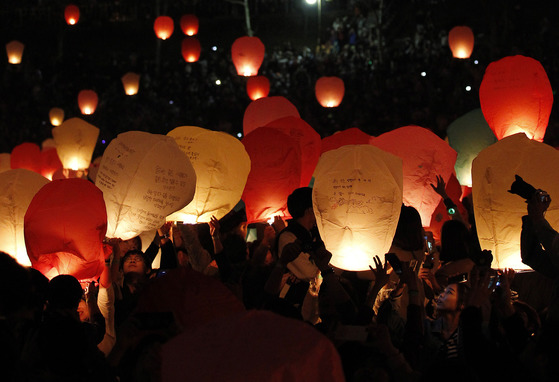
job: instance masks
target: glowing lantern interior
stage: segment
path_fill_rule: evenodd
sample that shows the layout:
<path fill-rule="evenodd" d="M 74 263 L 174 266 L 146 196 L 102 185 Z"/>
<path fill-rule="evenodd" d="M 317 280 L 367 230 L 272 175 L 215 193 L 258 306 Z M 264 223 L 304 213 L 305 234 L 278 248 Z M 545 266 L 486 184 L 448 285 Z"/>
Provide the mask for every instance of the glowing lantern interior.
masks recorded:
<path fill-rule="evenodd" d="M 470 27 L 464 26 L 456 26 L 450 30 L 448 37 L 448 43 L 453 55 L 453 57 L 463 59 L 469 58 L 472 53 L 474 45 L 474 36 L 472 31 Z"/>
<path fill-rule="evenodd" d="M 201 51 L 201 47 L 199 42 L 197 38 L 193 37 L 187 37 L 182 41 L 181 52 L 183 57 L 186 62 L 197 62 L 199 59 Z"/>
<path fill-rule="evenodd" d="M 315 87 L 315 94 L 318 101 L 323 107 L 335 107 L 339 106 L 343 99 L 345 91 L 344 83 L 342 79 L 338 77 L 322 77 L 317 80 Z"/>
<path fill-rule="evenodd" d="M 167 39 L 173 34 L 174 28 L 174 22 L 172 18 L 168 16 L 158 16 L 154 22 L 154 30 L 157 37 L 163 40 Z"/>
<path fill-rule="evenodd" d="M 129 72 L 122 76 L 121 81 L 123 85 L 125 93 L 125 94 L 130 95 L 135 95 L 139 92 L 139 87 L 140 75 L 136 73 L 130 72 Z"/>
<path fill-rule="evenodd" d="M 6 44 L 6 50 L 9 64 L 20 64 L 22 60 L 22 57 L 24 49 L 24 44 L 18 41 L 14 40 Z"/>
<path fill-rule="evenodd" d="M 66 6 L 64 13 L 65 19 L 68 25 L 74 25 L 79 21 L 80 13 L 79 8 L 75 5 L 70 5 Z"/>
<path fill-rule="evenodd" d="M 64 111 L 63 109 L 54 107 L 50 109 L 49 113 L 49 117 L 50 121 L 53 126 L 57 126 L 61 125 L 64 120 Z"/>
<path fill-rule="evenodd" d="M 199 23 L 198 19 L 195 15 L 191 14 L 186 14 L 181 17 L 180 22 L 181 29 L 184 34 L 188 36 L 193 36 L 197 34 L 198 32 L 199 27 Z"/>
<path fill-rule="evenodd" d="M 82 114 L 86 115 L 90 115 L 94 113 L 97 107 L 98 101 L 98 97 L 96 92 L 92 90 L 87 89 L 79 92 L 78 97 L 78 104 Z"/>
<path fill-rule="evenodd" d="M 74 170 L 83 170 L 89 167 L 99 134 L 99 129 L 83 120 L 79 118 L 72 118 L 65 121 L 60 126 L 52 128 L 52 133 L 56 146 L 57 151 L 64 168 Z"/>
<path fill-rule="evenodd" d="M 247 81 L 246 86 L 247 93 L 250 99 L 254 101 L 261 98 L 268 96 L 270 89 L 270 83 L 267 77 L 263 76 L 252 76 L 254 77 L 249 77 Z"/>
<path fill-rule="evenodd" d="M 265 53 L 265 46 L 258 37 L 252 37 L 244 36 L 246 37 L 241 37 L 235 40 L 231 48 L 232 60 L 235 66 L 238 75 L 247 76 L 252 76 L 257 75 L 259 69 L 263 61 Z"/>
<path fill-rule="evenodd" d="M 278 119 L 291 116 L 299 118 L 300 116 L 296 107 L 288 100 L 284 97 L 280 96 L 275 96 L 271 97 L 264 97 L 251 102 L 246 109 L 243 118 L 243 131 L 245 136 L 256 129 Z"/>

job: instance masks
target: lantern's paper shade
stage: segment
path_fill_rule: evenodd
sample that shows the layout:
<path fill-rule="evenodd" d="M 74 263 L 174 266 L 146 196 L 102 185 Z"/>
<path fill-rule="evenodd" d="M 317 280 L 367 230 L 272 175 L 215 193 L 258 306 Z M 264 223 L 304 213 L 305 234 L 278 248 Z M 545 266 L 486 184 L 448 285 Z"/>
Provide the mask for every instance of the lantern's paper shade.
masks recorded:
<path fill-rule="evenodd" d="M 40 174 L 41 172 L 41 151 L 39 146 L 35 143 L 25 142 L 13 148 L 10 156 L 12 169 L 22 168 L 30 170 Z"/>
<path fill-rule="evenodd" d="M 172 214 L 166 220 L 193 223 L 210 222 L 212 215 L 221 220 L 240 200 L 250 171 L 251 164 L 250 159 L 242 143 L 236 138 L 226 133 L 215 131 L 193 126 L 182 126 L 174 129 L 167 134 L 175 140 L 180 148 L 189 159 L 196 173 L 196 190 L 193 200 L 184 208 Z"/>
<path fill-rule="evenodd" d="M 65 18 L 66 21 L 68 25 L 74 25 L 79 21 L 80 13 L 79 8 L 75 5 L 71 4 L 67 6 L 66 6 L 64 14 Z"/>
<path fill-rule="evenodd" d="M 163 40 L 167 39 L 173 34 L 174 28 L 174 22 L 172 18 L 168 16 L 158 16 L 154 22 L 154 30 L 157 37 Z"/>
<path fill-rule="evenodd" d="M 449 144 L 457 153 L 455 168 L 456 175 L 460 185 L 472 187 L 471 165 L 474 158 L 484 149 L 497 141 L 495 136 L 485 120 L 481 109 L 475 109 L 458 118 L 447 127 L 447 135 Z"/>
<path fill-rule="evenodd" d="M 288 100 L 284 97 L 280 96 L 275 96 L 271 97 L 265 97 L 251 102 L 246 109 L 243 118 L 243 131 L 245 136 L 256 129 L 263 126 L 275 120 L 285 117 L 291 116 L 299 118 L 300 116 L 296 107 Z"/>
<path fill-rule="evenodd" d="M 41 148 L 44 152 L 47 149 L 52 148 L 56 148 L 56 144 L 53 138 L 46 138 L 41 144 Z"/>
<path fill-rule="evenodd" d="M 57 126 L 61 125 L 64 120 L 64 111 L 63 109 L 54 107 L 50 109 L 49 113 L 49 117 L 50 121 L 53 126 Z"/>
<path fill-rule="evenodd" d="M 300 147 L 301 153 L 301 178 L 300 187 L 308 187 L 320 156 L 321 144 L 321 140 L 320 136 L 310 125 L 300 118 L 296 117 L 284 117 L 269 123 L 265 126 L 277 129 L 289 135 L 297 141 Z"/>
<path fill-rule="evenodd" d="M 245 204 L 248 223 L 263 222 L 274 216 L 286 218 L 290 217 L 287 208 L 287 198 L 294 190 L 300 186 L 301 174 L 301 152 L 298 142 L 290 136 L 274 128 L 260 127 L 244 137 L 242 142 L 251 160 L 251 168 L 243 194 L 242 199 Z"/>
<path fill-rule="evenodd" d="M 22 57 L 24 49 L 24 44 L 18 41 L 12 41 L 6 44 L 6 50 L 8 58 L 8 62 L 11 64 L 20 64 L 22 60 Z"/>
<path fill-rule="evenodd" d="M 0 153 L 0 173 L 10 170 L 11 170 L 11 162 L 10 153 Z"/>
<path fill-rule="evenodd" d="M 71 274 L 79 280 L 89 280 L 98 278 L 104 269 L 104 263 L 103 240 L 105 236 L 107 224 L 107 215 L 102 193 L 95 185 L 85 179 L 63 179 L 53 181 L 45 185 L 36 193 L 27 210 L 24 220 L 24 231 L 26 248 L 33 267 L 50 279 L 60 274 Z"/>
<path fill-rule="evenodd" d="M 187 156 L 181 150 L 173 138 L 162 135 L 136 131 L 130 131 L 118 135 L 108 146 L 104 152 L 95 183 L 102 190 L 107 208 L 108 222 L 107 237 L 125 240 L 132 238 L 143 232 L 161 227 L 164 223 L 167 216 L 185 207 L 193 198 L 196 187 L 196 175 L 194 169 Z"/>
<path fill-rule="evenodd" d="M 518 55 L 503 58 L 488 65 L 481 83 L 479 93 L 481 108 L 487 122 L 498 140 L 523 131 L 529 138 L 542 142 L 546 131 L 553 102 L 553 92 L 545 70 L 539 61 L 529 57 Z"/>
<path fill-rule="evenodd" d="M 355 127 L 341 131 L 337 132 L 330 136 L 323 138 L 322 141 L 321 153 L 331 150 L 333 150 L 346 145 L 354 145 L 369 144 L 373 137 L 365 133 L 359 129 Z"/>
<path fill-rule="evenodd" d="M 440 201 L 432 215 L 430 225 L 425 229 L 428 231 L 432 231 L 434 240 L 440 240 L 441 230 L 444 223 L 451 219 L 448 214 L 448 210 L 441 197 Z M 461 201 L 463 190 L 456 177 L 453 173 L 446 185 L 445 190 L 448 196 L 454 203 L 458 211 L 455 213 L 460 213 L 464 220 L 468 221 L 468 213 Z"/>
<path fill-rule="evenodd" d="M 321 106 L 326 107 L 335 107 L 339 106 L 343 99 L 345 91 L 344 83 L 342 79 L 338 77 L 322 77 L 317 80 L 315 87 L 315 95 L 317 99 Z"/>
<path fill-rule="evenodd" d="M 472 53 L 474 45 L 474 35 L 470 27 L 466 26 L 456 26 L 450 30 L 448 38 L 449 46 L 452 52 L 453 57 L 463 59 L 469 58 Z"/>
<path fill-rule="evenodd" d="M 440 201 L 440 196 L 432 189 L 431 184 L 437 184 L 437 175 L 442 176 L 446 183 L 453 172 L 457 154 L 446 142 L 430 131 L 419 126 L 412 125 L 399 128 L 372 139 L 372 144 L 401 158 L 403 162 L 404 183 L 403 194 L 403 201 L 405 205 L 412 206 L 417 209 L 421 216 L 423 227 L 429 226 L 432 214 Z"/>
<path fill-rule="evenodd" d="M 100 156 L 91 161 L 87 174 L 88 178 L 93 182 L 95 183 L 97 174 L 99 169 L 102 158 L 102 156 Z"/>
<path fill-rule="evenodd" d="M 250 99 L 254 101 L 261 98 L 268 96 L 270 89 L 270 83 L 267 77 L 263 76 L 252 76 L 254 77 L 249 77 L 247 81 L 246 86 L 247 93 Z"/>
<path fill-rule="evenodd" d="M 181 29 L 184 34 L 188 36 L 193 36 L 197 34 L 198 32 L 199 26 L 199 22 L 197 16 L 192 14 L 186 14 L 181 17 L 180 22 Z"/>
<path fill-rule="evenodd" d="M 94 113 L 97 107 L 98 103 L 98 94 L 94 91 L 89 89 L 85 89 L 80 91 L 78 95 L 78 103 L 81 113 L 85 115 L 90 115 Z"/>
<path fill-rule="evenodd" d="M 201 47 L 200 43 L 197 38 L 193 37 L 187 37 L 183 39 L 181 46 L 181 52 L 183 57 L 185 61 L 190 63 L 197 62 L 199 59 L 201 51 Z"/>
<path fill-rule="evenodd" d="M 122 76 L 121 81 L 123 85 L 124 90 L 126 95 L 135 95 L 138 93 L 139 87 L 140 75 L 136 73 L 130 72 L 129 72 Z"/>
<path fill-rule="evenodd" d="M 55 141 L 58 154 L 64 168 L 75 170 L 86 169 L 89 167 L 99 134 L 99 129 L 83 120 L 79 118 L 72 118 L 63 122 L 62 125 L 52 128 L 52 134 Z"/>
<path fill-rule="evenodd" d="M 50 180 L 52 180 L 55 172 L 59 169 L 63 168 L 62 162 L 60 160 L 56 148 L 53 147 L 45 149 L 41 152 L 41 175 Z"/>
<path fill-rule="evenodd" d="M 371 145 L 348 145 L 335 150 L 331 150 L 321 156 L 314 175 L 315 180 L 313 188 L 313 205 L 319 231 L 327 249 L 332 253 L 331 264 L 338 268 L 353 271 L 361 271 L 368 270 L 376 255 L 382 257 L 390 248 L 397 225 L 402 203 L 403 182 L 402 159 Z"/>
<path fill-rule="evenodd" d="M 236 39 L 233 44 L 231 50 L 232 59 L 238 75 L 247 76 L 252 76 L 257 75 L 259 69 L 263 61 L 265 53 L 265 46 L 258 37 L 254 37 L 245 36 Z"/>
<path fill-rule="evenodd" d="M 14 257 L 21 265 L 30 266 L 31 262 L 27 254 L 24 237 L 24 217 L 28 207 L 36 193 L 45 185 L 49 182 L 46 178 L 32 171 L 24 169 L 15 169 L 0 173 L 0 250 Z"/>
<path fill-rule="evenodd" d="M 546 190 L 552 197 L 559 194 L 559 152 L 549 145 L 528 139 L 524 134 L 520 133 L 501 140 L 481 152 L 473 162 L 472 171 L 473 180 L 472 193 L 477 232 L 482 249 L 491 250 L 493 255 L 492 268 L 501 268 L 528 269 L 527 265 L 521 264 L 520 249 L 520 236 L 522 223 L 521 218 L 527 214 L 526 203 L 522 197 L 508 192 L 517 174 L 536 188 Z M 553 227 L 559 227 L 559 207 L 556 203 L 552 202 L 547 210 L 546 219 Z"/>

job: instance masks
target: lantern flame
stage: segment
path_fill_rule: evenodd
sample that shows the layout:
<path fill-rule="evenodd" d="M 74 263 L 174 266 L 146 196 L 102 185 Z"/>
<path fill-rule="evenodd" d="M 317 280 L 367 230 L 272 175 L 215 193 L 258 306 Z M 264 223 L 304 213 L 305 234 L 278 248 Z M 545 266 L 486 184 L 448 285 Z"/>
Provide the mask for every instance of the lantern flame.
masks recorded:
<path fill-rule="evenodd" d="M 275 217 L 276 216 L 271 216 L 267 219 L 267 223 L 270 225 L 272 225 L 274 221 Z"/>

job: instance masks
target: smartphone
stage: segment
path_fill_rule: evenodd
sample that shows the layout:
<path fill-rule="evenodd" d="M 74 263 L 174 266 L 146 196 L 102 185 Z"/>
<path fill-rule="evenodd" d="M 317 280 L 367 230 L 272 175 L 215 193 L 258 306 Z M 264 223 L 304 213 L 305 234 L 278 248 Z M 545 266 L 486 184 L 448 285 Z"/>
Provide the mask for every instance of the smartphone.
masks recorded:
<path fill-rule="evenodd" d="M 385 253 L 385 258 L 394 270 L 396 274 L 401 275 L 402 273 L 402 265 L 399 259 L 395 253 Z"/>

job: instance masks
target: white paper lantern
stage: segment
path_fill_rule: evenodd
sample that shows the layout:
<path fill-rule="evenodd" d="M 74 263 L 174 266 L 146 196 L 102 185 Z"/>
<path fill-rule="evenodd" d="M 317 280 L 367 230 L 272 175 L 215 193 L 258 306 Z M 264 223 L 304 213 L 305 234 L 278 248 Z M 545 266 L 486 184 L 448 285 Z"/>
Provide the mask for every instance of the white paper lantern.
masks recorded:
<path fill-rule="evenodd" d="M 59 126 L 53 128 L 52 131 L 53 138 L 55 142 L 58 155 L 62 163 L 64 168 L 74 170 L 84 170 L 89 167 L 99 134 L 99 129 L 83 120 L 79 118 L 72 118 L 65 121 Z"/>

